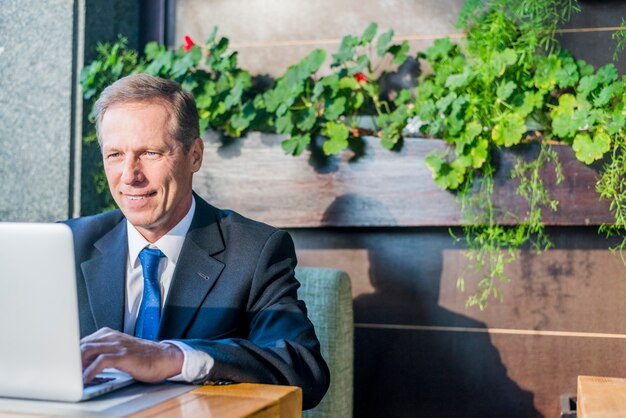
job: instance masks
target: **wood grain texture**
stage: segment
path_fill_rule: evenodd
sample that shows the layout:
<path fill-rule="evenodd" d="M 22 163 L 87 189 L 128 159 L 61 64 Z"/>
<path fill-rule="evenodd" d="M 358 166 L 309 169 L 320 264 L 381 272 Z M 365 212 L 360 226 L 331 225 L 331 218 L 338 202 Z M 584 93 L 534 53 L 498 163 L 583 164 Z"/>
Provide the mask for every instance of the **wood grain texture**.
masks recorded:
<path fill-rule="evenodd" d="M 577 418 L 594 418 L 623 417 L 626 413 L 626 379 L 594 376 L 578 376 L 577 409 Z"/>
<path fill-rule="evenodd" d="M 161 417 L 170 417 L 187 418 L 203 416 L 236 418 L 241 417 L 268 418 L 291 418 L 300 417 L 302 412 L 302 392 L 300 388 L 288 386 L 268 385 L 243 383 L 234 385 L 216 386 L 202 386 L 190 392 L 167 401 L 134 415 L 135 418 Z"/>
<path fill-rule="evenodd" d="M 425 157 L 433 151 L 444 152 L 447 146 L 442 140 L 406 139 L 403 148 L 397 153 L 381 148 L 378 138 L 365 137 L 362 144 L 362 155 L 346 150 L 341 155 L 328 158 L 308 152 L 299 157 L 285 155 L 280 146 L 281 136 L 252 133 L 247 138 L 222 140 L 212 133 L 205 140 L 205 159 L 201 171 L 195 176 L 194 188 L 204 198 L 218 207 L 232 209 L 252 218 L 280 227 L 363 226 L 457 226 L 463 223 L 460 205 L 452 192 L 442 190 L 434 183 L 431 173 L 425 164 Z M 608 202 L 600 200 L 594 188 L 598 177 L 597 167 L 584 165 L 578 161 L 569 146 L 555 146 L 566 180 L 557 186 L 553 168 L 549 166 L 542 169 L 542 176 L 553 197 L 560 202 L 558 212 L 543 209 L 543 220 L 548 225 L 596 225 L 612 222 L 613 218 L 608 209 Z M 495 156 L 499 167 L 495 181 L 494 201 L 502 223 L 514 224 L 524 217 L 528 209 L 526 203 L 515 191 L 518 182 L 509 178 L 517 158 L 532 159 L 538 154 L 538 144 L 519 146 L 515 153 L 508 151 Z"/>

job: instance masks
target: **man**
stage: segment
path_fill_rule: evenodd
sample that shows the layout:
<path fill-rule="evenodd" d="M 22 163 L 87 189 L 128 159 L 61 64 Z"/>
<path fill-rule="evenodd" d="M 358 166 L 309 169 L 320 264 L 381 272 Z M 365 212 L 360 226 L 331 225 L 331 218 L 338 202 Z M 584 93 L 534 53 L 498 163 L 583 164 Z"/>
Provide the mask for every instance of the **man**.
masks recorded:
<path fill-rule="evenodd" d="M 296 290 L 299 285 L 294 276 L 296 260 L 293 244 L 287 233 L 210 205 L 192 192 L 192 175 L 202 167 L 203 143 L 199 136 L 198 114 L 193 97 L 173 82 L 139 73 L 122 79 L 104 90 L 96 104 L 96 128 L 109 188 L 120 210 L 67 221 L 74 233 L 77 262 L 78 288 L 84 380 L 89 381 L 104 368 L 112 367 L 125 371 L 140 381 L 155 382 L 170 379 L 197 383 L 258 382 L 300 386 L 303 390 L 303 408 L 311 408 L 321 400 L 329 385 L 329 371 L 320 353 L 319 344 L 303 303 L 297 300 Z"/>

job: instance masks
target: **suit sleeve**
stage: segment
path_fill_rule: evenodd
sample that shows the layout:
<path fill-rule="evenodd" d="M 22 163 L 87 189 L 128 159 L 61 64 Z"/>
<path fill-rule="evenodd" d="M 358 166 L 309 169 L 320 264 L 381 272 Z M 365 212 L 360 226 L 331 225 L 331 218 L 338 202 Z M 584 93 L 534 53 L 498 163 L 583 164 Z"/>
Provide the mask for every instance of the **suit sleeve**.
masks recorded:
<path fill-rule="evenodd" d="M 309 409 L 318 404 L 329 386 L 330 376 L 329 370 L 320 352 L 320 346 L 312 324 L 306 314 L 306 308 L 303 302 L 297 299 L 297 289 L 299 285 L 294 275 L 296 260 L 293 242 L 286 232 L 277 230 L 268 238 L 261 252 L 251 283 L 250 297 L 248 305 L 249 332 L 247 338 L 234 338 L 210 340 L 186 339 L 182 341 L 195 349 L 203 351 L 210 355 L 215 362 L 207 377 L 198 383 L 207 383 L 223 380 L 238 382 L 265 383 L 299 386 L 303 391 L 303 409 Z"/>

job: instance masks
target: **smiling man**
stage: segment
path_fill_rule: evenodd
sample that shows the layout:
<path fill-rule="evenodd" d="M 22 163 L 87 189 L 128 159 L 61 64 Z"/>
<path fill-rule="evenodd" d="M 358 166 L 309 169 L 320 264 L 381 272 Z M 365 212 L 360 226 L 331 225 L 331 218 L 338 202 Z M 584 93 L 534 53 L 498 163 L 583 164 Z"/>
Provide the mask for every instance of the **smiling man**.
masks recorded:
<path fill-rule="evenodd" d="M 109 188 L 120 210 L 66 221 L 74 233 L 77 263 L 81 340 L 85 381 L 89 381 L 102 369 L 112 367 L 125 371 L 140 381 L 155 382 L 170 379 L 194 383 L 253 382 L 295 385 L 302 387 L 304 408 L 311 408 L 321 400 L 329 385 L 329 371 L 320 353 L 319 344 L 303 303 L 297 299 L 298 283 L 294 276 L 296 258 L 292 241 L 287 233 L 210 205 L 192 192 L 192 177 L 201 167 L 204 149 L 199 133 L 198 115 L 193 97 L 174 82 L 138 73 L 122 79 L 105 89 L 96 104 L 96 126 Z"/>

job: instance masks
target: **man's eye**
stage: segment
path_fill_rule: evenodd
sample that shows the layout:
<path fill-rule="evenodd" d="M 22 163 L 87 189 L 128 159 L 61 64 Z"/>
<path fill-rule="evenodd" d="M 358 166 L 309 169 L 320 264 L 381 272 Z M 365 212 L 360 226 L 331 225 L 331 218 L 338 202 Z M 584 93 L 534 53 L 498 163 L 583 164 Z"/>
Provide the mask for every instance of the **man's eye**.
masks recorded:
<path fill-rule="evenodd" d="M 147 157 L 150 158 L 156 158 L 160 156 L 161 155 L 157 152 L 151 151 L 147 151 L 143 154 Z"/>
<path fill-rule="evenodd" d="M 120 153 L 111 153 L 106 156 L 107 159 L 115 159 L 119 157 L 120 155 Z"/>

